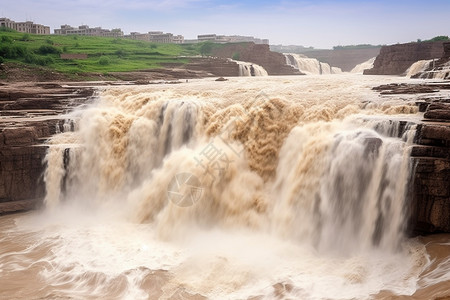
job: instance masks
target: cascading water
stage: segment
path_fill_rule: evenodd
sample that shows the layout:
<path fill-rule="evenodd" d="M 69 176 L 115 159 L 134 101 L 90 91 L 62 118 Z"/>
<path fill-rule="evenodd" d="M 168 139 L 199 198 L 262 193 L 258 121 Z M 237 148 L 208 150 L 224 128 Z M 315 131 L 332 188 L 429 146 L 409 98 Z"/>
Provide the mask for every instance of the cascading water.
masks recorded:
<path fill-rule="evenodd" d="M 350 72 L 353 73 L 361 74 L 367 69 L 371 69 L 373 68 L 376 57 L 374 57 L 362 63 L 355 66 Z"/>
<path fill-rule="evenodd" d="M 229 59 L 229 60 L 238 64 L 239 66 L 239 76 L 268 76 L 268 74 L 266 70 L 261 66 L 253 63 Z"/>
<path fill-rule="evenodd" d="M 448 62 L 438 66 L 436 66 L 436 62 L 440 60 L 437 59 L 433 59 L 429 60 L 421 60 L 414 63 L 410 66 L 406 72 L 406 77 L 413 77 L 423 79 L 440 79 L 442 80 L 450 78 L 450 62 Z"/>
<path fill-rule="evenodd" d="M 419 73 L 423 72 L 430 67 L 430 63 L 431 64 L 436 60 L 432 59 L 430 60 L 420 60 L 414 63 L 407 69 L 406 73 L 406 77 L 411 77 L 416 74 Z"/>
<path fill-rule="evenodd" d="M 321 62 L 314 58 L 309 58 L 303 55 L 291 53 L 285 53 L 286 61 L 288 65 L 291 65 L 302 72 L 308 74 L 322 75 L 323 74 L 336 74 L 343 73 L 341 69 L 336 67 L 332 67 L 328 64 Z"/>
<path fill-rule="evenodd" d="M 414 134 L 414 125 L 394 121 L 400 111 L 414 124 L 415 104 L 398 101 L 386 103 L 370 91 L 373 78 L 357 78 L 344 75 L 326 79 L 282 77 L 255 81 L 237 77 L 220 85 L 211 80 L 193 81 L 169 87 L 162 85 L 109 88 L 103 91 L 98 101 L 82 111 L 73 132 L 60 133 L 50 140 L 45 178 L 47 187 L 46 210 L 43 217 L 24 221 L 24 228 L 44 227 L 30 251 L 37 251 L 41 257 L 34 267 L 43 266 L 39 277 L 51 283 L 50 291 L 34 288 L 39 284 L 30 279 L 30 288 L 21 291 L 22 295 L 43 295 L 131 299 L 205 297 L 212 299 L 245 299 L 256 296 L 313 299 L 367 299 L 383 290 L 410 296 L 417 288 L 418 277 L 430 264 L 423 244 L 404 239 L 405 211 L 410 170 L 409 145 Z M 12 256 L 3 266 L 8 274 L 10 268 L 18 269 Z M 430 278 L 431 285 L 448 277 L 443 275 Z M 48 242 L 52 250 L 45 251 Z"/>

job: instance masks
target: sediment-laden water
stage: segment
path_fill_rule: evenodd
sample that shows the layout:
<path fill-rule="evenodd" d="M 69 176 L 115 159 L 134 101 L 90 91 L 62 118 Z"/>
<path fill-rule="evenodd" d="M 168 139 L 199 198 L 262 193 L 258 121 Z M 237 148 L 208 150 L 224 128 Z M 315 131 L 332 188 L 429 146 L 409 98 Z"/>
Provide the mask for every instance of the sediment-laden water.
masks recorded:
<path fill-rule="evenodd" d="M 43 211 L 0 218 L 0 275 L 2 279 L 0 298 L 185 299 L 255 299 L 349 299 L 388 298 L 397 295 L 414 295 L 425 298 L 449 295 L 450 239 L 445 235 L 427 239 L 409 239 L 404 236 L 408 207 L 411 164 L 409 153 L 418 115 L 413 98 L 381 98 L 369 89 L 374 85 L 408 79 L 347 75 L 324 76 L 233 78 L 226 82 L 216 82 L 211 79 L 191 81 L 183 84 L 116 87 L 104 89 L 94 104 L 67 117 L 71 120 L 76 119 L 75 130 L 62 133 L 50 139 L 45 179 L 48 190 Z M 401 127 L 400 120 L 409 122 Z"/>

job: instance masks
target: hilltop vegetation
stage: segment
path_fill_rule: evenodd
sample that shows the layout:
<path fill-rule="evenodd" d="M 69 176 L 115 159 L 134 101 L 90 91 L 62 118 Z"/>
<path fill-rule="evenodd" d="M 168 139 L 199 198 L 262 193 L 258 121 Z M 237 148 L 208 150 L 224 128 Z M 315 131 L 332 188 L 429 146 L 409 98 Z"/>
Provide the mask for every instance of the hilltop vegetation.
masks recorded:
<path fill-rule="evenodd" d="M 71 74 L 76 74 L 93 72 L 98 73 L 135 71 L 140 70 L 159 68 L 166 63 L 177 63 L 184 64 L 190 62 L 186 56 L 203 55 L 208 54 L 211 50 L 211 45 L 202 43 L 196 44 L 157 44 L 148 42 L 118 38 L 83 36 L 37 35 L 16 32 L 2 27 L 0 31 L 0 63 L 5 62 L 42 66 L 60 72 Z M 87 54 L 87 59 L 60 59 L 61 53 L 74 54 Z"/>

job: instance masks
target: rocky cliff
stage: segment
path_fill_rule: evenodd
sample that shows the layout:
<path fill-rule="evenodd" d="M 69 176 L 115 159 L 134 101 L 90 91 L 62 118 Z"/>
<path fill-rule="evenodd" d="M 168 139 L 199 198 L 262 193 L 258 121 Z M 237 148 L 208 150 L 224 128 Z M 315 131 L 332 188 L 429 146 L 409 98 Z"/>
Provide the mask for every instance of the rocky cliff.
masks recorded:
<path fill-rule="evenodd" d="M 412 182 L 409 207 L 411 218 L 410 226 L 413 234 L 426 234 L 440 232 L 450 232 L 450 99 L 445 97 L 433 95 L 437 91 L 450 88 L 448 84 L 429 83 L 412 85 L 404 84 L 392 84 L 375 88 L 385 95 L 412 93 L 419 94 L 417 102 L 420 111 L 424 113 L 422 122 L 418 124 L 411 154 L 414 170 L 412 174 Z"/>
<path fill-rule="evenodd" d="M 13 84 L 9 85 L 0 85 L 0 209 L 0 213 L 31 208 L 38 204 L 45 194 L 45 188 L 43 182 L 43 175 L 45 168 L 43 161 L 46 153 L 46 146 L 43 145 L 43 141 L 56 133 L 64 130 L 62 115 L 72 108 L 84 104 L 93 93 L 93 89 L 88 88 L 64 87 L 58 84 Z"/>
<path fill-rule="evenodd" d="M 371 69 L 363 71 L 365 75 L 403 75 L 410 66 L 415 62 L 422 60 L 437 59 L 442 57 L 444 52 L 444 42 L 421 42 L 419 43 L 412 43 L 391 45 L 382 47 L 374 63 L 374 67 Z"/>
<path fill-rule="evenodd" d="M 286 64 L 286 59 L 284 55 L 280 53 L 270 51 L 269 45 L 249 43 L 237 43 L 233 44 L 227 44 L 217 48 L 213 49 L 212 54 L 214 56 L 222 58 L 233 58 L 237 60 L 249 62 L 257 64 L 263 67 L 267 71 L 269 75 L 300 75 L 301 73 L 293 67 Z"/>

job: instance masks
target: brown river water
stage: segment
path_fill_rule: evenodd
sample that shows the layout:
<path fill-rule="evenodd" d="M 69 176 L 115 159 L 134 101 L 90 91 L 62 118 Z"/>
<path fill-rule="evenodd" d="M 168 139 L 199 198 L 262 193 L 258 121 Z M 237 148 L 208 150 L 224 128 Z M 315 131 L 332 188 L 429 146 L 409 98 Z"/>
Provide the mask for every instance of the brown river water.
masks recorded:
<path fill-rule="evenodd" d="M 374 86 L 411 79 L 349 75 L 328 75 L 324 76 L 233 78 L 226 82 L 216 82 L 211 79 L 193 80 L 187 83 L 103 88 L 94 104 L 67 115 L 68 122 L 75 121 L 76 132 L 63 132 L 50 140 L 45 177 L 47 192 L 43 210 L 0 217 L 0 299 L 444 299 L 450 297 L 450 235 L 409 238 L 405 236 L 409 176 L 412 167 L 409 156 L 415 123 L 422 119 L 414 104 L 414 96 L 381 97 L 370 89 Z M 410 122 L 405 133 L 398 131 L 398 119 Z"/>

